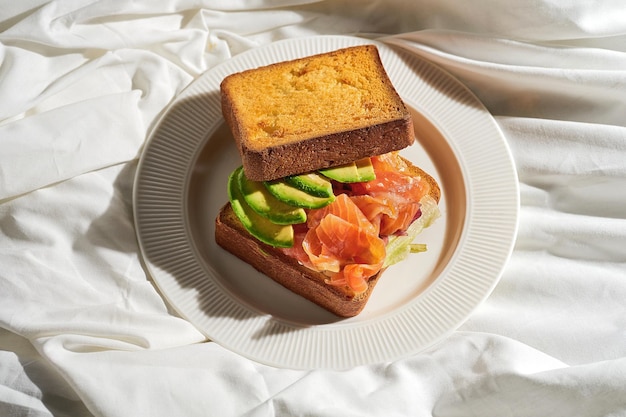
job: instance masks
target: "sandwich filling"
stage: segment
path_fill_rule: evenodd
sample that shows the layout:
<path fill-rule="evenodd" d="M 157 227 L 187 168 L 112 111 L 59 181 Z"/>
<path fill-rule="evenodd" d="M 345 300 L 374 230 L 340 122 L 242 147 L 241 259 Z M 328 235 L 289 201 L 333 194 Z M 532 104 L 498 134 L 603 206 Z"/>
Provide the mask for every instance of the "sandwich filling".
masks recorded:
<path fill-rule="evenodd" d="M 264 242 L 280 247 L 283 252 L 308 268 L 326 274 L 326 284 L 345 287 L 358 294 L 367 290 L 369 280 L 385 268 L 404 259 L 409 253 L 425 250 L 425 246 L 413 244 L 413 239 L 439 216 L 438 204 L 430 195 L 430 183 L 423 178 L 414 175 L 405 161 L 395 152 L 369 158 L 367 165 L 371 171 L 366 180 L 348 181 L 344 182 L 329 178 L 333 195 L 317 206 L 301 208 L 305 215 L 287 225 L 275 225 L 276 233 L 287 234 L 286 242 L 276 243 L 257 232 L 259 225 L 246 226 L 251 233 Z M 244 197 L 234 192 L 228 192 L 234 208 L 253 200 L 249 195 Z M 257 204 L 252 202 L 253 216 L 260 215 L 256 222 L 264 221 L 269 216 L 254 208 Z M 244 225 L 251 225 L 250 218 L 237 214 Z M 262 198 L 271 199 L 276 197 L 271 192 Z M 265 184 L 265 189 L 270 190 L 277 184 Z M 290 200 L 291 205 L 299 203 Z M 263 187 L 256 190 L 257 194 Z"/>

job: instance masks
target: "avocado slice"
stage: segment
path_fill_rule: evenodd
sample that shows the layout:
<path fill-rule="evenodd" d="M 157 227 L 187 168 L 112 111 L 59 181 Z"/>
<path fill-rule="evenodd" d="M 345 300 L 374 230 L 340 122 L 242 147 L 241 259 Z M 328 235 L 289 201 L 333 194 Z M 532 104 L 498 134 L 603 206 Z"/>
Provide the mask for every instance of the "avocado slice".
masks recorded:
<path fill-rule="evenodd" d="M 312 195 L 320 197 L 330 197 L 334 195 L 333 192 L 332 184 L 328 178 L 315 172 L 284 177 L 285 182 L 295 187 Z"/>
<path fill-rule="evenodd" d="M 301 223 L 306 222 L 306 213 L 304 209 L 287 204 L 279 200 L 271 194 L 262 182 L 252 181 L 246 177 L 242 168 L 238 174 L 238 185 L 245 201 L 254 211 L 262 216 L 267 218 L 274 223 L 283 225 Z"/>
<path fill-rule="evenodd" d="M 264 182 L 264 184 L 271 194 L 281 201 L 287 204 L 298 207 L 313 209 L 324 207 L 334 201 L 334 194 L 330 197 L 320 197 L 312 195 L 300 189 L 289 184 L 282 179 Z"/>
<path fill-rule="evenodd" d="M 277 247 L 292 247 L 294 243 L 294 231 L 292 225 L 279 225 L 260 215 L 250 208 L 246 202 L 239 186 L 238 176 L 243 167 L 239 167 L 230 174 L 228 182 L 228 194 L 230 202 L 234 212 L 249 233 L 262 242 Z"/>
<path fill-rule="evenodd" d="M 373 166 L 371 162 L 370 158 L 363 158 L 363 159 L 343 165 L 319 170 L 320 173 L 325 176 L 336 181 L 344 183 L 351 183 L 371 181 L 376 178 Z"/>

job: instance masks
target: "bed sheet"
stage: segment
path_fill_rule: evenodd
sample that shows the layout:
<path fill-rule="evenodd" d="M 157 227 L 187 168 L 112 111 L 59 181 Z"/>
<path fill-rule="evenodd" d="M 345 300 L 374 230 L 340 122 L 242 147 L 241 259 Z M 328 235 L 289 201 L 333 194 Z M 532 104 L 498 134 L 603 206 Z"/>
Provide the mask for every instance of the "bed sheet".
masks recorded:
<path fill-rule="evenodd" d="M 303 1 L 288 0 L 218 1 L 175 0 L 126 2 L 82 0 L 20 1 L 2 0 L 0 10 L 0 416 L 114 417 L 137 416 L 471 416 L 626 416 L 626 84 L 626 5 L 620 0 L 598 2 L 535 0 L 525 2 L 481 0 L 462 3 L 451 0 Z M 503 132 L 516 163 L 521 199 L 519 231 L 514 250 L 493 293 L 460 328 L 439 343 L 412 357 L 339 371 L 279 369 L 249 361 L 206 339 L 193 325 L 177 316 L 159 293 L 142 264 L 132 217 L 132 188 L 138 160 L 147 135 L 170 101 L 203 72 L 246 50 L 287 38 L 339 34 L 375 39 L 426 59 L 452 74 L 483 102 Z"/>

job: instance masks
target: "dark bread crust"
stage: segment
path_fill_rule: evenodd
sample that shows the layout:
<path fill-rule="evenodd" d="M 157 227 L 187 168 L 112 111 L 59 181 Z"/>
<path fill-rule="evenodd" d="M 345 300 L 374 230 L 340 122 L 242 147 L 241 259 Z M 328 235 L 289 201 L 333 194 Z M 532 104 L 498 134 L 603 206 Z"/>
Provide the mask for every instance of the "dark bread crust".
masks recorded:
<path fill-rule="evenodd" d="M 358 315 L 364 308 L 374 288 L 384 271 L 380 272 L 368 281 L 368 291 L 357 296 L 349 289 L 325 284 L 326 275 L 310 269 L 302 265 L 296 260 L 286 255 L 279 249 L 261 242 L 248 233 L 233 211 L 229 202 L 220 211 L 215 221 L 215 239 L 220 246 L 293 292 L 324 308 L 340 317 L 352 317 Z M 415 176 L 422 176 L 430 185 L 430 196 L 439 202 L 441 191 L 437 182 L 432 176 L 403 158 L 407 164 L 409 172 Z"/>
<path fill-rule="evenodd" d="M 220 211 L 215 222 L 215 239 L 220 246 L 293 292 L 341 317 L 352 317 L 361 312 L 382 272 L 380 272 L 369 281 L 369 287 L 367 291 L 355 297 L 353 293 L 340 287 L 332 286 L 325 283 L 326 276 L 299 264 L 297 260 L 286 255 L 278 249 L 259 241 L 250 235 L 233 212 L 231 205 L 227 203 Z"/>
<path fill-rule="evenodd" d="M 413 126 L 410 117 L 392 121 L 359 129 L 320 136 L 304 141 L 295 142 L 259 149 L 251 149 L 242 144 L 240 151 L 243 166 L 247 177 L 256 181 L 277 179 L 287 176 L 345 164 L 373 155 L 378 155 L 402 149 L 410 145 L 414 142 Z"/>

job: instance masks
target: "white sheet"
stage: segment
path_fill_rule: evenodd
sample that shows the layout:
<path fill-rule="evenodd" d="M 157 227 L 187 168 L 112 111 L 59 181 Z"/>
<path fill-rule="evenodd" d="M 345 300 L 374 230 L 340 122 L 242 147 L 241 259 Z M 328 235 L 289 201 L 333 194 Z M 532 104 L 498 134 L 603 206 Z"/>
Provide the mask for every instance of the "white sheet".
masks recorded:
<path fill-rule="evenodd" d="M 0 1 L 0 331 L 0 416 L 266 416 L 270 415 L 359 416 L 626 416 L 626 103 L 626 8 L 621 0 L 597 2 L 536 0 L 527 2 L 481 0 L 463 3 L 450 0 L 382 1 L 242 1 Z M 159 295 L 142 266 L 135 237 L 131 203 L 133 174 L 147 133 L 170 100 L 202 72 L 242 51 L 281 39 L 325 34 L 346 34 L 374 38 L 402 46 L 450 71 L 479 97 L 498 121 L 512 150 L 518 169 L 522 202 L 519 235 L 515 250 L 495 291 L 455 333 L 427 351 L 405 359 L 341 371 L 275 369 L 246 360 L 205 339 L 193 326 L 176 316 Z"/>

